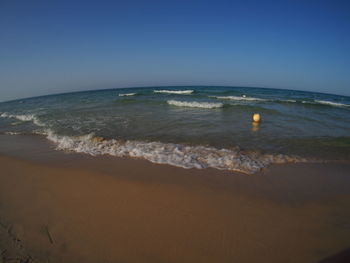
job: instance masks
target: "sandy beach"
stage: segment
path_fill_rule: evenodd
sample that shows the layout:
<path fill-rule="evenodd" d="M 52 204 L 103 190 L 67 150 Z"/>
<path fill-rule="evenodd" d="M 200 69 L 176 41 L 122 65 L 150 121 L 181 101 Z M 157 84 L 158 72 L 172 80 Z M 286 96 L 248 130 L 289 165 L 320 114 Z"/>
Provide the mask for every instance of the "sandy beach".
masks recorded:
<path fill-rule="evenodd" d="M 253 176 L 211 169 L 185 169 L 164 165 L 153 164 L 146 161 L 106 157 L 98 157 L 53 151 L 51 147 L 39 139 L 29 140 L 19 137 L 16 141 L 2 136 L 1 150 L 0 203 L 1 254 L 3 262 L 34 262 L 317 262 L 348 250 L 350 242 L 350 175 L 350 165 L 345 163 L 329 164 L 294 164 L 273 166 Z M 37 147 L 32 155 L 28 155 L 34 143 Z M 6 148 L 12 143 L 12 152 Z M 23 150 L 15 149 L 20 144 Z"/>
<path fill-rule="evenodd" d="M 0 1 L 0 263 L 350 263 L 350 0 L 320 1 L 5 1 Z"/>

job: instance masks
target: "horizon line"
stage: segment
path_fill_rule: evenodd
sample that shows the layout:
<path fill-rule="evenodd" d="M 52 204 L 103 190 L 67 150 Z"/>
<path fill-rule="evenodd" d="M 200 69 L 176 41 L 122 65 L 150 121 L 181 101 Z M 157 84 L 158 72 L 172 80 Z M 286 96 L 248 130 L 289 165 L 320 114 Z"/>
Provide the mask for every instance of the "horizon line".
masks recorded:
<path fill-rule="evenodd" d="M 62 92 L 42 95 L 38 95 L 30 97 L 26 97 L 1 101 L 0 102 L 1 103 L 15 102 L 16 101 L 31 99 L 43 97 L 54 96 L 69 94 L 89 92 L 96 91 L 102 91 L 122 89 L 133 89 L 139 88 L 141 89 L 166 87 L 170 88 L 181 87 L 212 87 L 235 88 L 241 88 L 270 89 L 274 90 L 295 91 L 302 92 L 313 93 L 338 96 L 350 98 L 350 95 L 346 95 L 324 92 L 312 91 L 299 89 L 281 88 L 257 87 L 259 86 L 242 86 L 220 85 L 159 85 L 151 86 L 153 85 L 149 85 L 145 86 L 131 86 L 115 88 L 90 89 L 74 91 Z"/>

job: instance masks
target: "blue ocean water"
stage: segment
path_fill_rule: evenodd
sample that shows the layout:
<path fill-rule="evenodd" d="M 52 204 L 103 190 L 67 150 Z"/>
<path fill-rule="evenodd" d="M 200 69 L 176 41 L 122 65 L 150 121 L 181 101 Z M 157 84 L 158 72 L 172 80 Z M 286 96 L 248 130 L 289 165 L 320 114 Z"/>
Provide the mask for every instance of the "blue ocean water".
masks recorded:
<path fill-rule="evenodd" d="M 186 168 L 204 168 L 209 167 L 253 173 L 272 163 L 299 162 L 333 160 L 350 160 L 350 97 L 299 91 L 260 88 L 199 86 L 182 86 L 180 87 L 155 87 L 100 90 L 44 96 L 0 103 L 0 133 L 13 135 L 44 136 L 59 150 L 82 152 L 93 155 L 109 155 L 142 158 L 158 163 L 165 163 Z M 260 113 L 263 120 L 260 125 L 253 125 L 252 120 L 252 113 Z"/>

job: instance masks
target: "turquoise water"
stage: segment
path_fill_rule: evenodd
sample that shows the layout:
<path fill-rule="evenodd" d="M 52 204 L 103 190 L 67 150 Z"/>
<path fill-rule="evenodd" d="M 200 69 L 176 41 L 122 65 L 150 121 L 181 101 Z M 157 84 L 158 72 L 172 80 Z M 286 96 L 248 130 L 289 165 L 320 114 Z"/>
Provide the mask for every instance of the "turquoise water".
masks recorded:
<path fill-rule="evenodd" d="M 13 135 L 44 136 L 53 143 L 58 150 L 75 151 L 95 155 L 107 154 L 111 155 L 143 158 L 158 163 L 166 163 L 187 168 L 202 168 L 209 167 L 253 173 L 272 163 L 299 162 L 318 160 L 350 160 L 350 98 L 343 96 L 288 90 L 236 87 L 200 87 L 183 86 L 179 87 L 152 87 L 103 90 L 45 96 L 0 103 L 0 133 Z M 260 125 L 252 125 L 252 113 L 260 113 L 263 120 Z"/>

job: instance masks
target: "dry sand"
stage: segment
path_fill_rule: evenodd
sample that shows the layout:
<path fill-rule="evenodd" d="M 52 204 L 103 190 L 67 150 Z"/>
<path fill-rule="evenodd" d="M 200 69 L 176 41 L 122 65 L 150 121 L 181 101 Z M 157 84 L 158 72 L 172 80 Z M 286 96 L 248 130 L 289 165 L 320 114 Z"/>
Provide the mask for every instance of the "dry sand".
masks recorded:
<path fill-rule="evenodd" d="M 98 158 L 61 153 L 61 157 L 42 162 L 0 155 L 0 262 L 96 262 L 316 262 L 346 250 L 350 247 L 350 164 L 309 164 L 274 166 L 253 177 L 210 169 L 200 170 L 193 169 L 189 170 L 163 165 L 157 165 L 142 161 L 102 157 Z"/>

